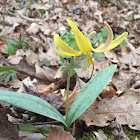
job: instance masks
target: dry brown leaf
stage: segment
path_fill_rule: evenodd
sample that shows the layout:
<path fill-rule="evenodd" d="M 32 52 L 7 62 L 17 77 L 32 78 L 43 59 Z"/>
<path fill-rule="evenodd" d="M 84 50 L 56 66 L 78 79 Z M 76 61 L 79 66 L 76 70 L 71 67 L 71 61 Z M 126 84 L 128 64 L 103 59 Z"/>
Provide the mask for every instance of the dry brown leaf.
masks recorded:
<path fill-rule="evenodd" d="M 8 83 L 11 85 L 11 88 L 15 88 L 18 89 L 17 92 L 22 92 L 20 93 L 24 92 L 23 93 L 26 91 L 22 81 L 21 81 L 17 79 L 16 80 L 12 80 Z"/>
<path fill-rule="evenodd" d="M 18 50 L 17 50 L 15 55 L 10 55 L 8 58 L 9 63 L 16 65 L 20 63 L 19 62 L 24 58 L 22 57 L 26 54 L 25 53 L 22 49 Z"/>
<path fill-rule="evenodd" d="M 105 98 L 109 98 L 113 97 L 116 93 L 116 92 L 113 87 L 109 86 L 106 86 L 100 94 L 100 96 L 104 99 Z"/>
<path fill-rule="evenodd" d="M 49 60 L 51 65 L 54 66 L 55 66 L 61 63 L 60 60 L 59 55 L 57 54 L 53 51 L 53 47 L 49 47 L 51 48 L 47 51 L 46 56 L 46 58 Z M 51 45 L 56 46 L 54 44 Z"/>
<path fill-rule="evenodd" d="M 59 100 L 63 97 L 60 95 L 59 95 L 52 93 L 48 93 L 44 99 L 44 97 L 42 98 L 50 104 L 57 109 L 59 109 L 63 103 Z"/>
<path fill-rule="evenodd" d="M 38 66 L 38 64 L 35 65 L 35 69 L 36 69 L 36 77 L 37 77 L 44 80 L 44 81 L 48 81 L 49 80 L 49 81 L 52 81 L 52 82 L 55 81 L 53 77 L 54 77 L 55 74 L 55 71 L 52 69 L 47 67 L 44 67 L 44 69 L 39 66 Z M 44 70 L 45 69 L 45 70 Z"/>
<path fill-rule="evenodd" d="M 69 108 L 70 108 L 77 95 L 80 90 L 75 90 L 77 91 L 73 91 L 70 95 L 69 93 Z M 61 100 L 63 103 L 61 107 L 65 107 L 66 103 L 66 96 L 65 96 L 61 98 Z"/>
<path fill-rule="evenodd" d="M 126 44 L 127 42 L 127 46 L 131 51 L 135 50 L 135 47 L 129 42 L 127 38 L 125 40 Z"/>
<path fill-rule="evenodd" d="M 116 87 L 117 91 L 122 91 L 122 92 L 131 88 L 136 82 L 136 81 L 140 80 L 139 74 L 138 76 L 136 73 L 132 73 L 128 71 L 120 71 L 116 73 L 115 74 L 112 79 L 112 82 L 115 87 Z"/>
<path fill-rule="evenodd" d="M 57 9 L 57 6 L 54 10 L 54 13 L 57 14 L 63 11 L 63 9 L 59 7 Z"/>
<path fill-rule="evenodd" d="M 48 140 L 77 140 L 70 134 L 71 133 L 63 130 L 60 130 L 56 128 L 51 128 L 50 135 L 49 133 Z"/>
<path fill-rule="evenodd" d="M 66 92 L 66 89 L 58 89 L 60 90 L 56 90 L 52 93 L 57 94 L 63 95 L 61 96 L 64 97 Z"/>
<path fill-rule="evenodd" d="M 27 30 L 26 29 L 27 33 L 32 34 L 30 33 L 37 34 L 38 33 L 40 29 L 40 25 L 39 25 L 36 23 L 32 23 L 28 29 Z"/>
<path fill-rule="evenodd" d="M 35 79 L 34 79 L 31 81 L 30 77 L 28 77 L 24 79 L 23 82 L 25 86 L 26 86 L 28 90 L 28 94 L 36 96 L 40 97 L 39 96 L 39 94 L 35 86 L 36 83 L 37 85 L 38 81 Z"/>
<path fill-rule="evenodd" d="M 77 90 L 81 89 L 86 83 L 78 77 L 76 79 L 76 84 L 74 88 L 74 91 Z"/>
<path fill-rule="evenodd" d="M 37 85 L 36 87 L 38 91 L 41 95 L 45 96 L 49 93 L 51 93 L 57 89 L 58 87 L 59 86 L 53 83 L 49 84 L 51 85 Z"/>
<path fill-rule="evenodd" d="M 0 42 L 0 46 L 4 45 L 5 44 L 7 43 L 5 42 Z"/>
<path fill-rule="evenodd" d="M 27 61 L 26 63 L 23 59 L 19 62 L 18 66 L 18 70 L 22 73 L 27 74 L 25 75 L 35 76 L 35 69 L 31 66 L 27 64 Z"/>
<path fill-rule="evenodd" d="M 33 65 L 38 62 L 38 55 L 32 51 L 33 50 L 28 49 L 25 54 L 26 56 L 26 60 L 28 64 Z"/>
<path fill-rule="evenodd" d="M 140 47 L 138 47 L 138 48 L 130 52 L 129 54 L 118 58 L 120 62 L 121 68 L 122 69 L 129 69 L 130 72 L 140 74 Z"/>
<path fill-rule="evenodd" d="M 36 37 L 32 36 L 28 36 L 33 39 L 31 40 L 33 41 L 30 41 L 28 42 L 29 46 L 36 46 L 42 43 L 40 39 Z"/>
<path fill-rule="evenodd" d="M 31 9 L 35 9 L 40 10 L 41 9 L 46 10 L 47 9 L 51 9 L 53 5 L 46 3 L 40 4 L 36 3 L 32 3 L 34 4 L 30 5 L 31 7 Z"/>
<path fill-rule="evenodd" d="M 125 48 L 127 49 L 122 49 L 121 47 L 121 55 L 123 56 L 129 54 L 131 51 L 132 50 L 128 47 Z"/>
<path fill-rule="evenodd" d="M 111 62 L 107 60 L 105 61 L 101 61 L 95 60 L 94 63 L 94 69 L 92 77 L 94 75 L 106 67 L 107 67 L 112 64 L 111 63 Z"/>
<path fill-rule="evenodd" d="M 92 109 L 91 107 L 82 115 L 83 119 L 86 122 L 87 126 L 94 125 L 102 127 L 110 125 L 110 122 L 116 118 L 118 122 L 122 125 L 126 125 L 126 124 L 133 129 L 140 130 L 140 119 L 138 119 L 140 115 L 140 91 L 135 91 L 135 90 L 133 91 L 128 91 L 128 93 L 124 93 L 122 96 L 118 97 L 114 97 L 110 99 L 107 98 L 102 100 L 96 107 Z"/>
<path fill-rule="evenodd" d="M 16 65 L 19 64 L 20 60 L 24 58 L 23 57 L 14 55 L 10 55 L 8 58 L 9 63 Z"/>
<path fill-rule="evenodd" d="M 115 63 L 118 63 L 119 62 L 116 54 L 112 51 L 108 51 L 104 52 L 106 58 L 107 58 L 111 61 Z"/>
<path fill-rule="evenodd" d="M 119 61 L 124 64 L 135 66 L 140 66 L 140 56 L 139 58 L 140 52 L 140 47 L 138 47 L 138 48 L 134 50 L 130 53 L 129 54 L 119 58 Z"/>
<path fill-rule="evenodd" d="M 96 22 L 92 20 L 88 20 L 86 24 L 87 25 L 82 25 L 80 28 L 84 31 L 89 32 L 89 33 L 95 30 L 93 25 L 97 24 L 96 23 Z M 93 37 L 93 36 L 92 35 L 92 37 Z"/>
<path fill-rule="evenodd" d="M 60 89 L 61 95 L 64 96 L 65 96 L 66 89 Z"/>
<path fill-rule="evenodd" d="M 32 50 L 28 49 L 29 50 L 25 51 L 21 49 L 19 51 L 18 49 L 15 55 L 10 55 L 8 58 L 9 63 L 16 65 L 20 63 L 19 62 L 24 58 L 22 57 L 26 56 L 26 60 L 28 64 L 33 65 L 37 62 L 38 62 L 38 58 L 39 59 L 37 54 L 35 54 Z"/>
<path fill-rule="evenodd" d="M 56 33 L 56 30 L 58 30 L 58 26 L 57 26 L 57 23 L 55 27 L 55 23 L 52 24 L 51 23 L 43 23 L 43 26 L 40 26 L 40 30 L 44 33 L 44 35 L 51 37 L 52 35 L 54 35 L 54 33 Z M 55 32 L 54 32 L 55 31 Z"/>
<path fill-rule="evenodd" d="M 39 47 L 38 52 L 39 50 L 39 52 L 38 56 L 40 61 L 41 61 L 45 58 L 47 58 L 47 53 L 45 52 L 43 52 L 44 47 L 43 49 L 43 47 Z M 48 45 L 48 43 L 45 49 L 47 52 L 49 47 Z M 45 43 L 48 41 L 47 39 Z M 41 34 L 40 34 L 41 36 L 43 35 Z"/>
<path fill-rule="evenodd" d="M 59 80 L 57 79 L 61 79 L 62 82 L 66 82 L 67 80 L 67 71 L 61 71 L 61 68 L 64 66 L 61 66 L 57 71 L 55 75 L 54 74 L 54 79 Z"/>
<path fill-rule="evenodd" d="M 97 11 L 99 6 L 99 3 L 95 1 L 90 0 L 88 1 L 88 5 L 93 11 L 93 12 Z"/>
<path fill-rule="evenodd" d="M 90 79 L 92 73 L 93 67 L 92 65 L 88 68 L 87 69 L 85 72 L 83 69 L 75 69 L 76 73 L 79 78 Z"/>
<path fill-rule="evenodd" d="M 18 9 L 20 10 L 16 10 L 16 14 L 19 15 L 26 15 L 26 12 L 28 12 L 23 9 Z M 15 2 L 14 6 L 15 4 L 16 4 Z M 18 6 L 19 6 L 19 5 L 18 4 Z M 16 7 L 17 6 L 15 6 L 15 7 Z"/>
<path fill-rule="evenodd" d="M 8 26 L 4 26 L 6 27 L 1 31 L 3 32 L 0 32 L 0 36 L 6 37 L 8 35 L 13 33 L 15 29 L 19 24 L 15 22 L 14 22 L 12 26 L 13 27 Z M 0 23 L 2 23 L 1 20 L 3 18 L 0 18 Z M 7 17 L 6 15 L 5 19 Z"/>
<path fill-rule="evenodd" d="M 97 10 L 94 14 L 95 17 L 96 15 L 96 19 L 97 19 L 99 23 L 103 23 L 102 12 L 103 11 Z"/>
<path fill-rule="evenodd" d="M 41 32 L 40 31 L 39 35 L 41 39 L 40 39 L 43 43 L 42 42 L 43 49 L 41 46 L 38 48 L 39 52 L 39 58 L 46 58 L 46 55 L 44 54 L 47 54 L 42 51 L 45 50 L 47 52 L 51 46 L 52 47 L 54 44 L 54 42 L 52 38 L 47 37 Z M 41 52 L 42 54 L 40 54 Z M 43 54 L 43 56 L 41 55 Z"/>
<path fill-rule="evenodd" d="M 29 86 L 36 86 L 33 84 L 37 84 L 39 82 L 35 79 L 31 80 L 30 77 L 28 77 L 24 79 L 23 82 L 29 89 Z"/>
<path fill-rule="evenodd" d="M 61 1 L 63 5 L 63 7 L 67 7 L 65 8 L 69 9 L 78 4 L 78 2 L 74 1 L 61 0 Z"/>
<path fill-rule="evenodd" d="M 17 24 L 21 23 L 20 24 L 28 25 L 27 21 L 23 19 L 10 16 L 6 15 L 8 16 L 5 16 L 5 24 L 7 24 L 12 26 L 16 23 Z M 2 17 L 1 19 L 0 17 L 0 23 L 4 22 L 3 21 Z"/>

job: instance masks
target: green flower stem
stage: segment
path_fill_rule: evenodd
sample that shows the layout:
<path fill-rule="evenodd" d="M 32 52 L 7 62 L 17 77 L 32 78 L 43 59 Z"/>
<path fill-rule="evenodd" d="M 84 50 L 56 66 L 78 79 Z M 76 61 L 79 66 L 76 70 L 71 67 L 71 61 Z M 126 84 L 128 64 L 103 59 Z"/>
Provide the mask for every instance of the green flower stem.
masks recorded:
<path fill-rule="evenodd" d="M 70 60 L 70 66 L 68 71 L 67 84 L 66 97 L 66 124 L 68 124 L 68 118 L 69 104 L 69 91 L 70 83 L 70 79 L 71 75 L 70 77 L 72 64 L 73 62 L 73 57 L 74 59 L 73 55 Z"/>

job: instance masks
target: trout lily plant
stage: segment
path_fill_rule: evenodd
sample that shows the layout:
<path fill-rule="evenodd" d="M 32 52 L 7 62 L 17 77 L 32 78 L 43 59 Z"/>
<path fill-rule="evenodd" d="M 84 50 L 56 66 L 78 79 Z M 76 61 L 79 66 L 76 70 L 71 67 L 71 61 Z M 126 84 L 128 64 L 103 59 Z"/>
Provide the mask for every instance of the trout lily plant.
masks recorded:
<path fill-rule="evenodd" d="M 70 116 L 68 112 L 68 101 L 70 81 L 70 76 L 73 60 L 73 56 L 79 56 L 86 52 L 87 56 L 87 64 L 88 66 L 93 65 L 92 56 L 91 58 L 91 53 L 92 51 L 97 53 L 101 53 L 112 49 L 118 46 L 125 38 L 128 34 L 127 32 L 122 33 L 117 39 L 113 40 L 113 32 L 110 26 L 106 23 L 105 24 L 108 30 L 108 37 L 106 42 L 97 48 L 95 50 L 92 46 L 89 39 L 84 36 L 82 32 L 81 32 L 73 21 L 69 19 L 67 19 L 67 21 L 71 28 L 75 36 L 76 42 L 77 45 L 80 50 L 81 51 L 75 51 L 77 50 L 73 49 L 70 47 L 62 40 L 61 39 L 58 34 L 55 34 L 54 37 L 54 41 L 57 47 L 61 49 L 63 51 L 59 51 L 55 49 L 53 49 L 57 54 L 67 56 L 72 56 L 70 63 L 70 66 L 68 72 L 67 84 L 66 99 L 66 121 L 65 121 L 68 126 L 69 126 L 69 120 L 73 117 L 68 117 Z M 75 99 L 75 106 L 77 106 L 76 103 L 77 103 Z M 71 108 L 70 111 L 71 113 Z"/>
<path fill-rule="evenodd" d="M 66 101 L 66 119 L 64 119 L 60 112 L 47 102 L 44 100 L 38 97 L 31 95 L 23 93 L 19 93 L 15 92 L 0 90 L 0 101 L 8 103 L 18 107 L 21 108 L 34 112 L 53 119 L 61 122 L 65 126 L 65 130 L 69 131 L 69 128 L 74 121 L 87 110 L 90 105 L 94 102 L 106 85 L 108 84 L 112 77 L 116 69 L 116 65 L 112 65 L 102 70 L 95 75 L 85 84 L 77 95 L 69 111 L 69 103 L 68 101 L 69 97 L 70 75 L 72 64 L 74 61 L 73 57 L 75 56 L 79 56 L 86 52 L 87 56 L 87 64 L 88 66 L 93 65 L 91 54 L 92 51 L 98 53 L 104 52 L 112 49 L 116 47 L 124 40 L 127 35 L 127 32 L 125 32 L 118 37 L 117 39 L 113 40 L 113 34 L 112 30 L 106 22 L 105 25 L 109 31 L 107 41 L 102 45 L 95 49 L 92 47 L 90 42 L 80 31 L 76 25 L 72 20 L 68 19 L 67 20 L 67 21 L 71 27 L 75 36 L 76 42 L 78 47 L 80 51 L 76 51 L 76 49 L 73 49 L 68 46 L 65 42 L 61 40 L 58 34 L 54 34 L 54 40 L 55 44 L 63 51 L 59 51 L 55 49 L 53 50 L 60 55 L 71 56 L 70 66 L 68 72 L 67 84 Z M 3 70 L 1 67 L 0 69 L 1 73 Z"/>

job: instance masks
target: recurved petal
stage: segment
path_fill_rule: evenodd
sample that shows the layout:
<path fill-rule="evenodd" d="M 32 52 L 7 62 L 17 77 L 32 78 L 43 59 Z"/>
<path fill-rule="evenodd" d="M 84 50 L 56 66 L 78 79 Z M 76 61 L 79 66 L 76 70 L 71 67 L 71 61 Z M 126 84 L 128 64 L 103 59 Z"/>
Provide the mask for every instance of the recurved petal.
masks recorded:
<path fill-rule="evenodd" d="M 89 33 L 87 37 L 88 39 L 93 38 L 93 37 L 96 33 L 96 31 L 93 31 Z"/>
<path fill-rule="evenodd" d="M 75 36 L 76 42 L 80 50 L 83 52 L 91 50 L 92 47 L 91 46 L 89 41 L 82 33 L 78 28 L 74 22 L 72 20 L 68 19 L 67 20 L 68 23 L 72 29 Z"/>
<path fill-rule="evenodd" d="M 113 39 L 113 33 L 111 28 L 106 22 L 105 25 L 107 27 L 108 31 L 108 37 L 106 42 L 104 42 L 106 43 L 102 45 L 95 49 L 92 48 L 93 51 L 98 53 L 102 52 L 107 49 L 108 45 L 109 46 Z"/>
<path fill-rule="evenodd" d="M 125 39 L 128 34 L 129 33 L 126 32 L 122 33 L 119 37 L 112 41 L 110 45 L 107 47 L 105 51 L 111 50 L 112 49 L 116 47 L 120 44 L 121 44 L 124 39 Z"/>
<path fill-rule="evenodd" d="M 82 54 L 82 52 L 77 52 L 77 51 L 74 53 L 62 52 L 55 49 L 53 49 L 57 54 L 67 56 L 78 56 Z"/>
<path fill-rule="evenodd" d="M 58 34 L 55 34 L 54 37 L 54 41 L 57 47 L 58 47 L 63 51 L 65 52 L 63 53 L 69 54 L 81 54 L 81 52 L 78 52 L 71 48 L 63 41 L 61 39 Z M 71 56 L 73 55 L 69 55 Z"/>

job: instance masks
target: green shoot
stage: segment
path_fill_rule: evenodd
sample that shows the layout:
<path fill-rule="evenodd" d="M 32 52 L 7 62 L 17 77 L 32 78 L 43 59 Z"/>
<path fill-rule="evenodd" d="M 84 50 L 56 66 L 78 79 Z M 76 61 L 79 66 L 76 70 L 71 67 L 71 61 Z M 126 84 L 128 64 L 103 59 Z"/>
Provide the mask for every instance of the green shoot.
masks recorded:
<path fill-rule="evenodd" d="M 19 49 L 23 49 L 24 50 L 29 48 L 28 41 L 31 39 L 27 37 L 26 38 L 25 37 L 23 41 L 15 41 L 17 40 L 13 41 L 7 41 L 7 47 L 9 48 L 5 49 L 4 53 L 6 54 L 15 55 L 17 50 Z"/>
<path fill-rule="evenodd" d="M 18 79 L 17 78 L 15 71 L 11 70 L 10 71 L 6 71 L 0 72 L 0 76 L 2 76 L 2 80 L 7 83 L 8 82 L 12 79 L 14 80 Z"/>

